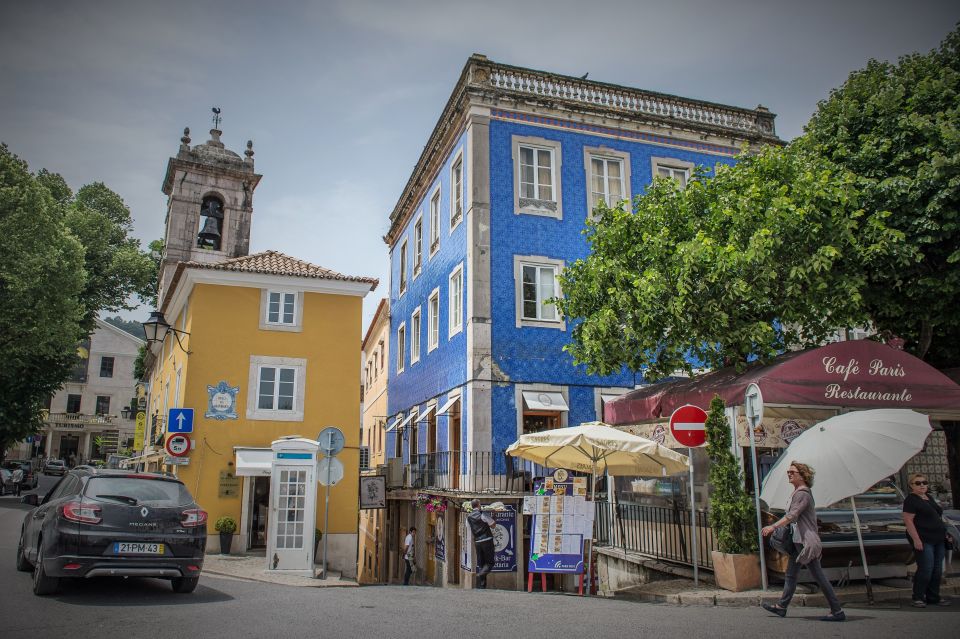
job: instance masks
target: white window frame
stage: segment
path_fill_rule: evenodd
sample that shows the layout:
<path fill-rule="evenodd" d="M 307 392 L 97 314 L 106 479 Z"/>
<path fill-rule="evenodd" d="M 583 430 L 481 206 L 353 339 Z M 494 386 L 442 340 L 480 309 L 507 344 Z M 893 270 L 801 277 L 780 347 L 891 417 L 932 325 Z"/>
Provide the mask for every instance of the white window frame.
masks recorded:
<path fill-rule="evenodd" d="M 559 219 L 563 219 L 562 196 L 562 187 L 560 177 L 562 173 L 562 155 L 560 142 L 538 137 L 524 136 L 512 136 L 512 142 L 514 209 L 515 214 L 526 214 L 537 215 Z M 551 155 L 551 183 L 553 200 L 545 200 L 527 199 L 521 197 L 521 148 L 529 148 L 548 151 Z"/>
<path fill-rule="evenodd" d="M 403 372 L 405 368 L 405 353 L 404 353 L 406 345 L 406 322 L 401 322 L 397 329 L 397 375 Z"/>
<path fill-rule="evenodd" d="M 433 289 L 428 299 L 427 309 L 428 311 L 428 353 L 438 348 L 439 344 L 440 303 L 440 287 Z M 435 302 L 436 317 L 433 312 Z"/>
<path fill-rule="evenodd" d="M 249 368 L 246 418 L 252 420 L 291 421 L 304 421 L 304 415 L 305 381 L 307 360 L 303 358 L 297 358 L 251 355 Z M 283 368 L 291 368 L 295 370 L 294 380 L 293 410 L 265 409 L 259 408 L 260 371 L 262 367 Z"/>
<path fill-rule="evenodd" d="M 555 296 L 559 298 L 562 294 L 559 282 L 559 276 L 565 267 L 564 261 L 543 256 L 526 256 L 514 255 L 515 302 L 515 309 L 516 327 L 539 327 L 566 330 L 566 323 L 557 307 L 555 319 L 541 319 L 524 318 L 523 313 L 523 266 L 529 266 L 540 268 L 552 268 L 554 272 L 554 282 Z M 538 302 L 539 300 L 539 285 L 538 287 Z"/>
<path fill-rule="evenodd" d="M 411 366 L 420 361 L 422 317 L 421 312 L 421 308 L 419 304 L 411 314 L 410 333 L 410 360 Z"/>
<path fill-rule="evenodd" d="M 407 247 L 407 240 L 405 237 L 400 245 L 399 266 L 399 275 L 398 298 L 402 297 L 405 293 L 408 287 L 407 278 L 406 279 L 407 255 L 408 254 Z"/>
<path fill-rule="evenodd" d="M 431 193 L 428 203 L 430 218 L 429 249 L 429 257 L 431 258 L 436 254 L 439 249 L 440 245 L 441 226 L 440 221 L 440 212 L 442 199 L 441 186 L 439 183 Z"/>
<path fill-rule="evenodd" d="M 631 188 L 631 172 L 630 155 L 625 152 L 618 151 L 604 147 L 584 147 L 584 161 L 586 184 L 586 201 L 588 217 L 592 215 L 595 207 L 593 200 L 593 170 L 592 161 L 596 159 L 608 162 L 613 161 L 619 161 L 621 166 L 621 173 L 623 200 L 632 201 Z M 606 201 L 607 207 L 615 207 L 619 202 L 612 202 Z M 608 184 L 605 183 L 606 195 L 609 194 Z"/>
<path fill-rule="evenodd" d="M 261 289 L 261 296 L 260 303 L 261 309 L 259 327 L 262 330 L 296 332 L 303 332 L 303 292 L 295 289 L 277 288 L 270 289 Z M 281 298 L 280 322 L 269 322 L 269 306 L 271 294 L 279 294 Z M 286 295 L 294 295 L 294 310 L 292 323 L 282 323 L 282 306 Z"/>
<path fill-rule="evenodd" d="M 671 171 L 671 179 L 674 171 L 684 173 L 685 178 L 682 186 L 685 188 L 691 177 L 696 166 L 695 163 L 674 158 L 666 157 L 651 157 L 651 182 L 659 176 L 659 170 L 663 168 Z"/>
<path fill-rule="evenodd" d="M 462 147 L 455 156 L 450 168 L 450 233 L 459 226 L 464 217 L 464 204 L 463 187 L 464 183 L 463 154 Z M 460 175 L 459 184 L 456 178 L 456 171 L 458 167 Z M 456 210 L 459 204 L 459 212 Z"/>
<path fill-rule="evenodd" d="M 422 242 L 423 238 L 422 219 L 422 210 L 418 215 L 414 223 L 413 240 L 414 245 L 413 256 L 413 280 L 422 272 L 423 259 Z"/>
<path fill-rule="evenodd" d="M 448 340 L 463 330 L 463 264 L 461 261 L 453 270 L 449 276 L 448 281 Z M 455 292 L 454 285 L 455 280 L 459 280 L 459 291 Z"/>

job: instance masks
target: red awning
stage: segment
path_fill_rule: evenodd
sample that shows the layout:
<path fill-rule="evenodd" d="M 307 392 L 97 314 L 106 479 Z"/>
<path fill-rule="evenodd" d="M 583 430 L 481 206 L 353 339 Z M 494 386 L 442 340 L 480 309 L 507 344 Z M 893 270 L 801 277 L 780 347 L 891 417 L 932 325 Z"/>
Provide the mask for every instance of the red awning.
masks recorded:
<path fill-rule="evenodd" d="M 938 370 L 908 353 L 871 340 L 838 342 L 814 349 L 784 354 L 763 366 L 755 366 L 739 373 L 731 367 L 688 379 L 652 385 L 630 392 L 604 405 L 604 422 L 614 425 L 636 423 L 669 416 L 679 406 L 691 404 L 707 409 L 714 395 L 719 395 L 728 406 L 742 404 L 746 387 L 753 382 L 760 387 L 765 404 L 776 404 L 862 408 L 905 408 L 922 410 L 943 409 L 960 411 L 960 386 Z"/>

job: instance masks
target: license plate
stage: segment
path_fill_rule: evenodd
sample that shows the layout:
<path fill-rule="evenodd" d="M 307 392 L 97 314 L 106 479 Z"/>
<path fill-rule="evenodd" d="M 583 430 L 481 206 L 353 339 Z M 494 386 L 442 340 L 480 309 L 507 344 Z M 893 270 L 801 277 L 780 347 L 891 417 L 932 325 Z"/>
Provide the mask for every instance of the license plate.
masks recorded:
<path fill-rule="evenodd" d="M 114 554 L 123 555 L 164 555 L 164 544 L 159 543 L 124 542 L 114 542 Z"/>

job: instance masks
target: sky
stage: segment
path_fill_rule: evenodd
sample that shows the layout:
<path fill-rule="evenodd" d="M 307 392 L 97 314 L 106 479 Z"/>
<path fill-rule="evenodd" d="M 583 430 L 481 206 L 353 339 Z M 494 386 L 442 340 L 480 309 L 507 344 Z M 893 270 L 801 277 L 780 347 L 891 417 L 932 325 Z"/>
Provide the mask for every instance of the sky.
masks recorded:
<path fill-rule="evenodd" d="M 273 249 L 347 274 L 379 277 L 381 284 L 364 302 L 365 329 L 381 297 L 388 295 L 388 250 L 382 239 L 389 226 L 389 216 L 469 55 L 475 52 L 499 62 L 634 87 L 749 108 L 762 104 L 777 114 L 776 131 L 786 141 L 799 135 L 819 101 L 871 58 L 894 61 L 903 54 L 935 48 L 960 19 L 960 3 L 944 1 L 777 0 L 673 1 L 486 0 L 482 2 L 336 0 L 319 2 L 45 0 L 41 2 L 0 1 L 0 139 L 32 167 L 61 173 L 73 188 L 101 180 L 123 197 L 134 217 L 134 233 L 144 244 L 162 236 L 167 201 L 160 188 L 169 156 L 176 155 L 183 127 L 190 127 L 194 145 L 208 140 L 212 106 L 222 109 L 223 142 L 238 154 L 253 139 L 257 172 L 264 176 L 255 194 L 251 252 Z M 146 320 L 148 308 L 121 314 L 128 319 Z"/>

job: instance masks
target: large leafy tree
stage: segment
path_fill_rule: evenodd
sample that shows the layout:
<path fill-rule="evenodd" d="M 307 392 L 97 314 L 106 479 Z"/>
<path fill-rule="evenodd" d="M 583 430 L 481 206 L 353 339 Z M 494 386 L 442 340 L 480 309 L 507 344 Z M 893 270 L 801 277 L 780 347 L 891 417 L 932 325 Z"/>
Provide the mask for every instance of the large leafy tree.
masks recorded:
<path fill-rule="evenodd" d="M 868 286 L 863 290 L 864 306 L 876 329 L 906 338 L 909 350 L 939 366 L 960 366 L 960 313 L 956 313 L 960 295 L 960 29 L 955 29 L 934 52 L 904 56 L 896 64 L 874 61 L 850 75 L 846 82 L 821 103 L 800 142 L 855 174 L 864 207 L 869 215 L 893 214 L 883 222 L 902 232 L 913 255 L 909 264 L 895 263 L 867 271 Z"/>
<path fill-rule="evenodd" d="M 713 368 L 771 356 L 786 349 L 819 343 L 838 326 L 854 325 L 864 320 L 862 301 L 867 271 L 900 259 L 900 234 L 885 227 L 883 215 L 863 216 L 852 175 L 799 146 L 766 148 L 756 155 L 744 155 L 734 167 L 720 166 L 712 178 L 702 174 L 684 189 L 671 180 L 658 180 L 634 200 L 633 209 L 600 207 L 586 232 L 592 248 L 591 255 L 568 266 L 561 278 L 565 297 L 556 301 L 565 315 L 576 320 L 569 352 L 592 372 L 607 374 L 625 365 L 655 379 L 692 366 L 690 361 Z"/>
<path fill-rule="evenodd" d="M 84 266 L 84 247 L 67 227 L 65 206 L 43 184 L 42 180 L 31 175 L 25 163 L 11 153 L 5 145 L 0 145 L 0 361 L 4 362 L 0 370 L 0 454 L 10 444 L 34 432 L 39 423 L 43 401 L 59 387 L 75 363 L 77 343 L 83 335 L 81 325 L 86 309 L 82 296 L 87 276 Z"/>

